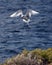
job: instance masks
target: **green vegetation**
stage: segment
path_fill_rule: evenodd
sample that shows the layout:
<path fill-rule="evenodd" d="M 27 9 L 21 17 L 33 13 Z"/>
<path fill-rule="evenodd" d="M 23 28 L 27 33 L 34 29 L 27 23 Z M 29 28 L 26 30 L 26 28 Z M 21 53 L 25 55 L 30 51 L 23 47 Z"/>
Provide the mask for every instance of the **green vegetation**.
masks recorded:
<path fill-rule="evenodd" d="M 6 60 L 5 63 L 1 64 L 2 65 L 52 65 L 52 48 L 50 48 L 46 50 L 37 49 L 30 51 L 26 50 L 26 49 L 22 51 L 22 53 L 17 55 L 17 56 L 14 57 Z"/>

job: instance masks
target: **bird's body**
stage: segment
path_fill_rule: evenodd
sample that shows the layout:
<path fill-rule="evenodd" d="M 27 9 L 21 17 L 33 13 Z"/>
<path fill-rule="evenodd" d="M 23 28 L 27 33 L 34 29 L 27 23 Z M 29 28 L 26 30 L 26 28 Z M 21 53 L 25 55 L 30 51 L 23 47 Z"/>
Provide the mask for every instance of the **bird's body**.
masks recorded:
<path fill-rule="evenodd" d="M 9 16 L 11 17 L 15 17 L 20 16 L 25 23 L 29 23 L 30 21 L 30 19 L 31 15 L 35 15 L 40 13 L 38 12 L 37 12 L 31 9 L 28 9 L 26 14 L 24 15 L 22 11 L 23 10 L 19 10 L 14 13 L 11 15 Z"/>
<path fill-rule="evenodd" d="M 30 20 L 30 18 L 24 15 L 22 18 L 25 23 L 28 23 Z"/>

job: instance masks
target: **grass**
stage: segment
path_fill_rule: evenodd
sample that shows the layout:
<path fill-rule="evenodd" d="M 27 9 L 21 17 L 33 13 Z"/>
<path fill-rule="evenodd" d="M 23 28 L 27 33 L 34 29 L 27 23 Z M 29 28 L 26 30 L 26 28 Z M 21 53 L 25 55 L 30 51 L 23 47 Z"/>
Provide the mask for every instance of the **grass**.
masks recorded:
<path fill-rule="evenodd" d="M 3 64 L 0 65 L 52 65 L 52 48 L 50 48 L 46 50 L 37 49 L 30 51 L 29 51 L 25 49 L 23 50 L 21 54 L 19 54 L 16 56 L 6 60 Z"/>

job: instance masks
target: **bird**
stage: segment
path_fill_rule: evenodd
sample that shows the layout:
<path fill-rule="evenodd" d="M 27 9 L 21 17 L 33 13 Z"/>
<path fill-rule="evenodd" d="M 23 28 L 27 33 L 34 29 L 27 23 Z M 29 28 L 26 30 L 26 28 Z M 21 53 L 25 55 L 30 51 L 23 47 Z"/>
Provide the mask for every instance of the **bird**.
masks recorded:
<path fill-rule="evenodd" d="M 40 13 L 36 11 L 31 9 L 28 9 L 26 13 L 24 15 L 22 10 L 19 10 L 10 15 L 11 18 L 16 17 L 21 17 L 22 19 L 25 23 L 29 23 L 30 21 L 31 15 L 35 15 Z"/>

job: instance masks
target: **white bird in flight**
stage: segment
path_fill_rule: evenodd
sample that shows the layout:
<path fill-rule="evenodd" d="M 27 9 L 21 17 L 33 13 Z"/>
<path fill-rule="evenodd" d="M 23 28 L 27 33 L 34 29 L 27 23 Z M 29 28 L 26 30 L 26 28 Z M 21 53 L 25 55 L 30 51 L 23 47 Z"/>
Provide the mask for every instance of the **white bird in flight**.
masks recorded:
<path fill-rule="evenodd" d="M 29 23 L 30 21 L 30 19 L 31 15 L 35 15 L 40 13 L 31 9 L 28 9 L 25 15 L 24 15 L 22 10 L 19 10 L 15 12 L 11 15 L 9 16 L 11 17 L 15 17 L 20 16 L 25 23 Z"/>

